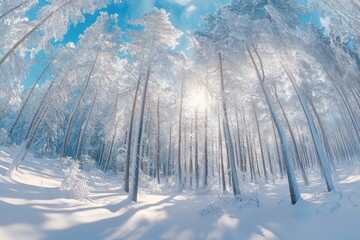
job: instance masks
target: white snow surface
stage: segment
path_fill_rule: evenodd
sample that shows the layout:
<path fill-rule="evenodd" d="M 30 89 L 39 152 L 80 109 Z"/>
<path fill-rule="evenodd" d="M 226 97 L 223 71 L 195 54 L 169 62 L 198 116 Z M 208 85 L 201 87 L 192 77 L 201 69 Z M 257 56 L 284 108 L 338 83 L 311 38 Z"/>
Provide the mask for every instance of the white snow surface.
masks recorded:
<path fill-rule="evenodd" d="M 72 199 L 68 192 L 60 190 L 64 176 L 59 160 L 33 157 L 30 153 L 17 170 L 9 177 L 7 172 L 13 157 L 16 153 L 14 149 L 1 147 L 0 152 L 0 240 L 65 239 L 178 239 L 234 239 L 238 240 L 247 239 L 255 240 L 266 239 L 360 239 L 360 165 L 349 167 L 338 167 L 337 193 L 327 193 L 325 184 L 316 172 L 309 174 L 310 186 L 306 187 L 301 183 L 299 184 L 303 199 L 294 206 L 290 204 L 287 180 L 276 180 L 275 183 L 257 185 L 241 182 L 242 190 L 248 194 L 238 202 L 229 194 L 220 194 L 213 190 L 197 194 L 190 192 L 176 194 L 176 188 L 166 194 L 158 192 L 163 187 L 147 183 L 151 190 L 142 189 L 138 203 L 130 203 L 121 187 L 122 183 L 121 177 L 105 175 L 96 170 L 83 175 L 89 192 L 88 198 L 81 200 Z"/>

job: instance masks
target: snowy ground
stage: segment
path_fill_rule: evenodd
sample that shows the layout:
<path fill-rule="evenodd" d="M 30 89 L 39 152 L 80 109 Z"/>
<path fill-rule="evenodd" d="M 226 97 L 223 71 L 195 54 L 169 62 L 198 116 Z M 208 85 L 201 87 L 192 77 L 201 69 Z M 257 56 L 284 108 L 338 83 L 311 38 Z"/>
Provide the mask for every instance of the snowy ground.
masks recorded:
<path fill-rule="evenodd" d="M 310 187 L 300 186 L 304 200 L 295 206 L 290 205 L 286 181 L 278 181 L 274 184 L 247 187 L 253 199 L 239 202 L 231 200 L 231 195 L 226 196 L 211 192 L 195 195 L 191 193 L 178 194 L 173 193 L 168 195 L 143 192 L 137 205 L 127 203 L 126 196 L 120 187 L 120 178 L 112 177 L 88 176 L 90 191 L 89 200 L 81 201 L 69 198 L 67 193 L 59 189 L 63 176 L 58 160 L 28 158 L 10 178 L 6 175 L 13 152 L 7 148 L 0 148 L 0 240 L 46 239 L 238 239 L 360 239 L 360 167 L 338 168 L 338 182 L 339 194 L 327 194 L 323 183 L 316 174 L 310 175 Z M 258 196 L 260 206 L 254 201 L 254 196 Z"/>

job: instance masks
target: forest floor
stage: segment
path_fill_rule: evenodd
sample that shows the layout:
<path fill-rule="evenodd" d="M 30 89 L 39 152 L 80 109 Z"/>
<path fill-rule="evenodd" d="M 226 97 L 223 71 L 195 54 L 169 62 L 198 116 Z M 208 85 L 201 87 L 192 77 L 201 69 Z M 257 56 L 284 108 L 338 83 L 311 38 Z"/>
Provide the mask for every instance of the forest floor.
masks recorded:
<path fill-rule="evenodd" d="M 169 190 L 165 193 L 160 193 L 162 186 L 149 185 L 151 190 L 141 190 L 139 203 L 128 203 L 126 194 L 121 188 L 121 177 L 102 174 L 98 171 L 84 175 L 90 192 L 87 199 L 80 201 L 70 197 L 69 192 L 60 190 L 61 183 L 64 177 L 59 160 L 36 158 L 30 155 L 9 178 L 7 172 L 14 153 L 13 149 L 2 147 L 0 151 L 0 240 L 65 239 L 184 239 L 253 239 L 360 239 L 360 165 L 349 167 L 337 167 L 337 181 L 338 193 L 327 193 L 323 182 L 316 172 L 309 173 L 310 186 L 305 187 L 299 180 L 303 199 L 293 207 L 290 203 L 286 180 L 277 180 L 273 183 L 256 185 L 241 183 L 242 189 L 246 193 L 242 199 L 235 199 L 229 194 L 218 193 L 214 190 L 200 193 L 186 192 L 179 194 Z"/>

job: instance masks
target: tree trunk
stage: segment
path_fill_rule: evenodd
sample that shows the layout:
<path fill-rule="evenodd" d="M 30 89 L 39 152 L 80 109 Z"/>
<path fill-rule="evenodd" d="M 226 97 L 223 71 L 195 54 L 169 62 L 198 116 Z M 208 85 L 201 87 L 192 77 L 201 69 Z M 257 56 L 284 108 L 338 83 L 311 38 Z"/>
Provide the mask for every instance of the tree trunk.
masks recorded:
<path fill-rule="evenodd" d="M 51 89 L 53 85 L 54 81 L 52 81 L 43 97 L 35 113 L 29 126 L 24 139 L 27 140 L 29 138 L 29 134 L 30 134 L 38 117 L 38 115 L 47 97 L 47 96 Z"/>
<path fill-rule="evenodd" d="M 119 94 L 117 94 L 116 97 L 113 113 L 115 117 L 116 120 L 115 125 L 113 129 L 112 139 L 110 145 L 109 152 L 108 156 L 104 165 L 104 171 L 106 172 L 108 170 L 110 163 L 113 150 L 113 147 L 115 143 L 116 133 L 118 128 L 119 120 L 120 120 L 117 115 L 118 109 L 118 104 Z"/>
<path fill-rule="evenodd" d="M 168 178 L 171 174 L 171 155 L 172 139 L 172 123 L 170 122 L 169 139 L 168 152 L 167 167 L 166 171 L 166 175 Z"/>
<path fill-rule="evenodd" d="M 88 87 L 94 70 L 97 60 L 99 54 L 98 52 L 93 63 L 88 77 L 86 81 L 85 85 L 77 102 L 76 106 L 71 115 L 67 126 L 61 153 L 61 156 L 64 157 L 66 156 L 67 145 L 70 137 L 70 135 L 72 128 L 73 123 L 75 119 L 75 116 L 79 109 L 81 104 L 82 98 L 83 98 Z"/>
<path fill-rule="evenodd" d="M 244 171 L 244 156 L 242 146 L 243 148 L 240 135 L 240 127 L 238 115 L 238 111 L 236 107 L 236 124 L 237 130 L 238 150 L 238 155 L 240 163 L 239 162 L 239 167 L 241 171 Z"/>
<path fill-rule="evenodd" d="M 22 6 L 28 2 L 30 1 L 28 0 L 24 2 L 23 2 L 20 4 L 10 9 L 1 15 L 0 14 L 0 19 L 4 18 L 5 16 L 18 9 Z"/>
<path fill-rule="evenodd" d="M 55 55 L 48 63 L 39 76 L 33 84 L 31 89 L 27 96 L 26 96 L 25 100 L 22 105 L 20 109 L 19 113 L 18 113 L 15 121 L 10 129 L 9 134 L 10 135 L 12 134 L 14 129 L 18 122 L 20 117 L 32 94 L 35 88 L 39 81 L 45 73 L 55 58 Z"/>
<path fill-rule="evenodd" d="M 200 190 L 199 189 L 199 171 L 198 154 L 198 107 L 196 107 L 195 114 L 195 183 L 196 191 Z"/>
<path fill-rule="evenodd" d="M 182 121 L 182 110 L 183 106 L 184 88 L 184 84 L 182 79 L 181 85 L 181 89 L 180 108 L 179 117 L 178 136 L 178 146 L 177 165 L 177 176 L 178 192 L 182 192 L 182 181 L 181 162 L 181 147 Z"/>
<path fill-rule="evenodd" d="M 273 129 L 274 135 L 275 146 L 276 154 L 278 162 L 280 175 L 280 179 L 283 179 L 284 177 L 284 166 L 282 164 L 283 160 L 282 162 L 282 157 L 280 153 L 282 151 L 278 150 L 281 148 L 279 148 L 279 144 L 275 128 L 274 122 L 273 120 L 271 124 Z"/>
<path fill-rule="evenodd" d="M 233 189 L 233 194 L 236 195 L 241 195 L 238 179 L 236 168 L 236 165 L 234 155 L 234 148 L 231 136 L 229 125 L 228 115 L 227 110 L 225 96 L 225 90 L 224 81 L 223 70 L 221 53 L 218 54 L 219 58 L 220 69 L 221 91 L 222 110 L 223 112 L 223 121 L 225 136 L 227 146 L 231 172 Z"/>
<path fill-rule="evenodd" d="M 129 193 L 129 197 L 132 201 L 137 202 L 138 193 L 139 173 L 139 167 L 141 155 L 140 154 L 141 139 L 142 137 L 143 123 L 144 115 L 146 100 L 148 83 L 150 78 L 151 66 L 151 64 L 148 68 L 147 73 L 142 92 L 140 110 L 138 118 L 138 125 L 136 135 L 135 149 L 135 153 L 133 165 L 132 184 L 132 186 Z"/>
<path fill-rule="evenodd" d="M 294 88 L 298 98 L 300 102 L 308 123 L 313 141 L 315 146 L 316 152 L 319 159 L 320 166 L 324 175 L 327 188 L 329 192 L 336 189 L 333 180 L 329 163 L 326 153 L 322 145 L 316 128 L 313 119 L 304 99 L 300 93 L 292 77 L 287 70 L 283 64 L 283 66 L 285 72 L 292 84 Z"/>
<path fill-rule="evenodd" d="M 280 108 L 286 121 L 286 123 L 288 127 L 293 144 L 295 152 L 297 163 L 300 168 L 304 182 L 305 186 L 309 186 L 309 182 L 304 168 L 303 162 L 301 160 L 299 151 L 295 138 L 293 131 L 288 118 L 284 109 L 279 99 L 276 88 L 275 86 L 275 90 L 274 93 Z"/>
<path fill-rule="evenodd" d="M 325 72 L 329 78 L 339 95 L 342 101 L 345 106 L 345 108 L 347 111 L 348 116 L 349 116 L 353 127 L 355 131 L 356 138 L 358 142 L 359 145 L 360 143 L 360 134 L 359 136 L 360 130 L 355 120 L 354 118 L 353 120 L 353 115 L 349 104 L 346 98 L 344 97 L 342 92 L 335 82 L 335 81 L 328 71 L 326 69 L 324 65 L 322 65 L 323 68 Z M 340 72 L 339 75 L 341 78 Z"/>
<path fill-rule="evenodd" d="M 223 152 L 223 148 L 222 143 L 223 145 L 222 138 L 222 134 L 220 120 L 220 116 L 218 116 L 218 140 L 220 156 L 220 162 L 221 174 L 221 178 L 222 188 L 223 192 L 226 192 L 226 183 L 225 176 L 224 165 Z"/>
<path fill-rule="evenodd" d="M 129 122 L 129 126 L 127 138 L 126 157 L 125 169 L 124 178 L 124 191 L 128 193 L 129 193 L 129 183 L 130 169 L 130 165 L 131 149 L 132 141 L 133 125 L 135 112 L 137 99 L 138 94 L 140 86 L 141 77 L 141 73 L 140 71 L 137 83 L 133 101 L 130 119 Z"/>
<path fill-rule="evenodd" d="M 187 155 L 187 127 L 185 124 L 184 135 L 183 133 L 184 142 L 183 159 L 184 164 L 183 173 L 184 173 L 183 176 L 183 186 L 186 186 L 187 184 L 188 172 Z"/>
<path fill-rule="evenodd" d="M 204 151 L 203 160 L 204 158 L 203 165 L 203 173 L 202 184 L 202 188 L 205 189 L 208 185 L 208 144 L 207 127 L 207 123 L 208 119 L 207 112 L 207 108 L 205 111 L 205 121 L 204 125 L 205 129 L 204 140 Z"/>
<path fill-rule="evenodd" d="M 92 113 L 96 100 L 97 96 L 97 92 L 96 92 L 89 111 L 84 128 L 81 131 L 81 135 L 80 139 L 79 144 L 76 149 L 76 159 L 80 159 L 79 158 L 81 155 L 84 142 L 84 136 L 87 129 L 90 121 L 90 117 Z"/>
<path fill-rule="evenodd" d="M 189 174 L 190 172 L 189 181 L 189 185 L 192 190 L 193 182 L 193 173 L 194 175 L 193 170 L 193 122 L 191 122 L 190 131 L 190 144 L 189 149 L 190 147 L 189 152 L 190 156 L 189 161 Z"/>
<path fill-rule="evenodd" d="M 294 170 L 293 163 L 288 144 L 287 143 L 286 136 L 275 111 L 275 109 L 268 93 L 264 85 L 265 75 L 263 67 L 262 60 L 256 50 L 254 49 L 257 56 L 260 62 L 260 70 L 259 68 L 250 50 L 251 49 L 247 49 L 256 72 L 259 81 L 263 92 L 265 96 L 267 104 L 271 113 L 272 118 L 274 122 L 278 132 L 281 144 L 281 146 L 284 158 L 284 162 L 286 167 L 287 176 L 288 180 L 291 203 L 294 205 L 301 197 L 298 187 Z"/>
<path fill-rule="evenodd" d="M 41 106 L 44 104 L 46 97 L 45 95 L 44 97 L 36 112 L 32 122 L 29 128 L 25 138 L 26 144 L 26 148 L 29 149 L 33 141 L 36 136 L 38 129 L 42 122 L 45 115 L 46 115 L 47 111 L 51 105 L 54 98 L 54 96 L 59 90 L 61 86 L 63 81 L 64 81 L 65 77 L 64 77 L 57 87 L 52 97 L 49 101 L 47 105 L 39 118 L 39 119 L 37 122 L 35 121 L 37 117 L 37 115 L 40 111 Z M 50 88 L 50 85 L 49 88 L 46 94 L 49 92 Z M 33 128 L 32 125 L 34 124 L 35 124 Z M 33 131 L 31 130 L 34 129 Z"/>
<path fill-rule="evenodd" d="M 51 105 L 53 98 L 52 98 L 43 112 L 39 120 L 35 126 L 33 131 L 32 132 L 29 136 L 29 138 L 26 138 L 24 143 L 25 149 L 24 153 L 22 154 L 21 159 L 16 159 L 16 164 L 14 160 L 9 169 L 9 171 L 10 175 L 12 171 L 15 167 L 17 168 L 19 162 L 24 160 L 37 134 L 37 132 L 41 124 L 46 113 L 48 109 Z"/>
<path fill-rule="evenodd" d="M 331 148 L 329 144 L 327 135 L 324 127 L 321 120 L 320 115 L 319 115 L 313 102 L 312 99 L 308 98 L 309 102 L 319 126 L 320 134 L 323 143 L 327 154 L 327 156 L 330 161 L 332 167 L 335 172 L 335 167 L 333 154 Z"/>
<path fill-rule="evenodd" d="M 257 112 L 254 101 L 253 103 L 252 101 L 253 105 L 254 113 L 257 129 L 258 136 L 260 148 L 262 163 L 264 174 L 265 182 L 267 185 L 268 181 L 268 176 L 265 163 L 264 155 L 263 150 L 263 146 L 262 141 L 260 128 L 259 124 L 259 120 L 257 114 Z"/>
<path fill-rule="evenodd" d="M 73 1 L 71 0 L 66 2 L 53 11 L 42 20 L 38 23 L 28 32 L 9 49 L 6 53 L 0 60 L 0 66 L 4 63 L 11 54 L 16 50 L 19 45 L 23 43 L 26 39 L 41 27 L 46 21 L 52 17 L 54 13 L 55 13 L 61 8 Z"/>
<path fill-rule="evenodd" d="M 160 184 L 160 156 L 161 151 L 160 146 L 160 109 L 159 104 L 160 106 L 159 100 L 158 98 L 157 103 L 157 145 L 156 162 L 156 176 L 158 184 Z"/>
<path fill-rule="evenodd" d="M 269 146 L 270 145 L 266 144 L 266 149 L 269 163 L 270 171 L 271 174 L 272 176 L 274 182 L 274 173 L 272 164 L 272 160 L 270 151 Z"/>

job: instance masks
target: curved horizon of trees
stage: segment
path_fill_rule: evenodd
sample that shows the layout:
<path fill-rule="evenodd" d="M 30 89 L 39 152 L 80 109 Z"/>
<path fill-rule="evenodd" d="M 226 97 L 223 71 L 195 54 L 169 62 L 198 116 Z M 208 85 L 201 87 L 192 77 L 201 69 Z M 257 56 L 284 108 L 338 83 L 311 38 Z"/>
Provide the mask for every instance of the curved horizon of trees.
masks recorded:
<path fill-rule="evenodd" d="M 324 186 L 329 192 L 337 191 L 335 179 L 337 167 L 355 164 L 360 153 L 360 65 L 358 44 L 360 40 L 358 31 L 360 7 L 356 2 L 311 0 L 309 7 L 298 4 L 296 0 L 231 0 L 228 4 L 220 5 L 203 19 L 199 28 L 189 33 L 189 50 L 183 52 L 176 48 L 183 33 L 172 24 L 168 13 L 163 9 L 154 8 L 140 18 L 129 22 L 132 27 L 125 29 L 119 28 L 117 14 L 110 15 L 100 9 L 119 1 L 52 0 L 38 10 L 36 19 L 28 20 L 27 13 L 38 6 L 37 0 L 0 1 L 0 27 L 3 33 L 0 37 L 0 144 L 19 144 L 22 148 L 10 168 L 11 172 L 25 159 L 28 151 L 41 155 L 55 157 L 71 157 L 80 161 L 91 157 L 103 171 L 112 171 L 124 177 L 122 185 L 132 201 L 137 201 L 139 179 L 146 176 L 152 178 L 158 183 L 176 184 L 176 191 L 190 190 L 199 191 L 215 188 L 241 195 L 246 184 L 275 182 L 279 179 L 287 178 L 292 205 L 299 201 L 302 185 L 309 185 L 308 172 L 315 170 L 322 176 Z M 61 43 L 71 23 L 75 25 L 85 19 L 85 14 L 93 14 L 100 11 L 96 21 L 81 34 L 77 43 Z M 320 16 L 328 22 L 326 28 L 319 29 L 301 19 L 301 14 L 310 13 L 316 7 L 322 12 Z M 30 87 L 24 88 L 23 82 L 33 79 Z"/>

